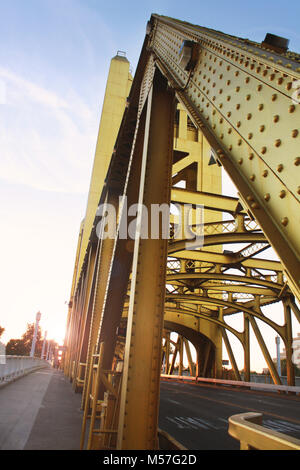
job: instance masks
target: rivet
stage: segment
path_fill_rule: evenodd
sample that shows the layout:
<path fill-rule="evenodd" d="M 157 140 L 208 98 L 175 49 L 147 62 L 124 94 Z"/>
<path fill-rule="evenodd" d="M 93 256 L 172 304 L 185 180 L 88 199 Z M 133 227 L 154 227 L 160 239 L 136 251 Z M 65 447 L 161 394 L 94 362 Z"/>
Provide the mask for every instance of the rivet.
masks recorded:
<path fill-rule="evenodd" d="M 241 157 L 238 161 L 239 164 L 241 165 L 243 163 L 243 159 Z"/>
<path fill-rule="evenodd" d="M 259 132 L 264 132 L 265 128 L 265 126 L 263 125 L 261 125 L 259 130 L 261 131 Z"/>
<path fill-rule="evenodd" d="M 286 88 L 288 90 L 290 90 L 292 87 L 292 82 L 288 82 L 290 83 L 287 83 Z"/>
<path fill-rule="evenodd" d="M 294 129 L 292 132 L 292 137 L 294 138 L 298 136 L 299 132 L 297 129 Z"/>
<path fill-rule="evenodd" d="M 250 202 L 255 200 L 254 199 L 252 195 L 248 195 L 250 196 L 247 196 L 247 200 Z"/>
<path fill-rule="evenodd" d="M 279 78 L 278 78 L 277 82 L 279 85 L 283 83 L 283 78 L 281 77 Z"/>
<path fill-rule="evenodd" d="M 264 199 L 267 201 L 269 201 L 271 196 L 269 195 L 271 194 L 267 193 L 264 195 Z"/>
<path fill-rule="evenodd" d="M 287 217 L 284 217 L 281 221 L 282 225 L 287 226 L 289 221 Z"/>
<path fill-rule="evenodd" d="M 232 145 L 229 146 L 229 151 L 232 151 Z"/>
<path fill-rule="evenodd" d="M 237 124 L 238 129 L 241 125 L 241 122 L 239 120 L 237 123 Z"/>
<path fill-rule="evenodd" d="M 239 71 L 236 71 L 235 74 L 235 76 L 238 76 L 239 75 Z"/>
<path fill-rule="evenodd" d="M 254 153 L 250 153 L 249 156 L 249 160 L 252 160 L 254 157 Z"/>
<path fill-rule="evenodd" d="M 238 142 L 238 146 L 241 146 L 242 144 L 242 139 L 239 139 Z"/>
<path fill-rule="evenodd" d="M 279 164 L 277 167 L 277 171 L 279 172 L 283 172 L 282 171 L 284 167 L 283 164 Z"/>
<path fill-rule="evenodd" d="M 268 173 L 268 170 L 264 170 L 262 174 L 263 177 L 267 177 Z"/>
<path fill-rule="evenodd" d="M 236 88 L 236 92 L 239 92 L 240 91 L 240 87 L 238 85 Z"/>
<path fill-rule="evenodd" d="M 282 200 L 286 195 L 286 192 L 287 191 L 283 190 L 281 191 L 280 192 L 279 196 Z"/>
<path fill-rule="evenodd" d="M 220 118 L 219 123 L 222 124 L 223 122 L 223 118 Z"/>
<path fill-rule="evenodd" d="M 255 209 L 259 209 L 260 207 L 258 203 L 256 202 L 255 202 L 251 204 L 251 208 Z"/>
<path fill-rule="evenodd" d="M 300 157 L 297 157 L 294 161 L 294 165 L 297 166 L 299 166 L 300 164 Z"/>
<path fill-rule="evenodd" d="M 271 99 L 272 99 L 273 102 L 276 101 L 277 97 L 277 94 L 273 94 Z"/>
<path fill-rule="evenodd" d="M 262 90 L 262 85 L 260 85 L 262 84 L 258 85 L 257 90 L 260 91 Z"/>
<path fill-rule="evenodd" d="M 295 105 L 291 105 L 289 108 L 289 113 L 293 113 L 295 110 Z"/>
<path fill-rule="evenodd" d="M 228 130 L 228 134 L 231 134 L 232 132 L 232 128 L 229 128 Z"/>
<path fill-rule="evenodd" d="M 247 116 L 247 120 L 250 120 L 252 116 L 252 115 L 250 112 Z"/>
<path fill-rule="evenodd" d="M 250 177 L 250 180 L 253 181 L 255 180 L 255 176 L 253 173 Z"/>
<path fill-rule="evenodd" d="M 231 100 L 231 96 L 227 96 L 227 101 L 230 101 Z"/>
<path fill-rule="evenodd" d="M 281 145 L 281 140 L 279 139 L 278 138 L 275 142 L 275 146 L 278 147 Z"/>
<path fill-rule="evenodd" d="M 267 148 L 264 146 L 263 148 L 262 146 L 261 153 L 264 154 L 267 152 Z"/>
<path fill-rule="evenodd" d="M 229 79 L 227 82 L 228 87 L 230 85 L 231 81 Z"/>
<path fill-rule="evenodd" d="M 240 109 L 240 104 L 237 104 L 236 107 L 237 110 Z"/>
<path fill-rule="evenodd" d="M 263 104 L 259 104 L 258 108 L 259 110 L 259 111 L 263 110 L 264 106 Z"/>
<path fill-rule="evenodd" d="M 230 117 L 231 116 L 231 112 L 228 112 L 227 115 L 227 117 Z"/>
<path fill-rule="evenodd" d="M 248 138 L 249 140 L 253 138 L 253 133 L 249 133 L 248 136 Z"/>
<path fill-rule="evenodd" d="M 245 82 L 248 83 L 249 83 L 250 79 L 250 77 L 246 77 Z"/>
<path fill-rule="evenodd" d="M 246 100 L 249 101 L 251 99 L 251 95 L 250 94 L 246 96 Z"/>
<path fill-rule="evenodd" d="M 273 122 L 276 123 L 278 122 L 280 118 L 279 115 L 275 115 L 273 119 Z"/>

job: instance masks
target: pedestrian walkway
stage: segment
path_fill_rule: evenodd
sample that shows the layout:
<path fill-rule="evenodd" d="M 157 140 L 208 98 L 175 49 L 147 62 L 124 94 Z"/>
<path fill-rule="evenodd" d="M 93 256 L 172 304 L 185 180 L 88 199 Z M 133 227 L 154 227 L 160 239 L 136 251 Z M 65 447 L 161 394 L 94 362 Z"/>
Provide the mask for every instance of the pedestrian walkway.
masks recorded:
<path fill-rule="evenodd" d="M 49 367 L 32 373 L 0 389 L 0 450 L 79 450 L 81 427 L 83 413 L 80 408 L 81 400 L 81 395 L 73 392 L 70 382 L 61 372 Z"/>

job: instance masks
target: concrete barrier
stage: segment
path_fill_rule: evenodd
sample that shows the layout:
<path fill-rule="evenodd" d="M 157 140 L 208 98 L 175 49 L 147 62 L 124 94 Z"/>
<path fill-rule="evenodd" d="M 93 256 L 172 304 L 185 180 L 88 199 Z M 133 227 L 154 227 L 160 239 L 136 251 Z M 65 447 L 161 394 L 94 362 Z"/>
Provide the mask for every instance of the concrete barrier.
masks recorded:
<path fill-rule="evenodd" d="M 49 366 L 48 362 L 42 359 L 34 357 L 24 356 L 3 356 L 0 365 L 0 387 L 5 385 L 35 370 Z"/>

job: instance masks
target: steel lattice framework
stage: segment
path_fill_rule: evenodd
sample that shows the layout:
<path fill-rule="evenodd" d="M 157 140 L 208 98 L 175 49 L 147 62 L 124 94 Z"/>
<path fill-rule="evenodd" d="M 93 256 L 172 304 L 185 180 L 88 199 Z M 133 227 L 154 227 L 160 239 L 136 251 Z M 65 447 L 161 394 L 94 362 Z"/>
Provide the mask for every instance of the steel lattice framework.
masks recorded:
<path fill-rule="evenodd" d="M 122 238 L 119 231 L 114 239 L 98 237 L 96 231 L 100 218 L 96 216 L 85 257 L 70 308 L 64 362 L 65 373 L 72 379 L 75 389 L 81 389 L 84 414 L 82 446 L 89 417 L 88 448 L 157 449 L 157 433 L 160 374 L 163 360 L 167 373 L 172 373 L 178 352 L 181 369 L 184 346 L 191 374 L 219 377 L 221 372 L 220 344 L 224 341 L 236 380 L 241 378 L 228 336 L 229 331 L 240 341 L 244 352 L 245 380 L 250 380 L 250 326 L 257 338 L 274 382 L 280 385 L 280 378 L 257 323 L 257 319 L 271 327 L 282 339 L 286 348 L 288 384 L 294 385 L 294 370 L 292 360 L 292 313 L 300 323 L 300 312 L 295 299 L 300 297 L 299 179 L 296 175 L 300 168 L 299 137 L 300 107 L 293 99 L 295 84 L 300 78 L 300 55 L 265 44 L 256 43 L 159 15 L 152 15 L 114 150 L 100 201 L 116 207 L 120 229 L 124 215 L 119 199 L 126 194 L 128 206 L 139 202 L 150 209 L 152 204 L 203 205 L 205 210 L 214 213 L 214 220 L 204 224 L 204 244 L 202 250 L 189 250 L 185 238 L 175 238 L 176 214 L 170 217 L 170 239 L 143 239 L 139 234 L 134 241 Z M 238 190 L 238 198 L 189 189 L 181 189 L 174 186 L 191 162 L 186 154 L 174 159 L 173 148 L 175 110 L 178 102 L 188 113 L 193 129 L 202 134 L 213 150 L 214 163 L 225 168 Z M 284 313 L 283 325 L 263 313 L 263 307 L 281 301 Z M 241 333 L 225 320 L 237 314 L 243 314 L 244 328 Z M 182 61 L 182 44 L 190 48 L 191 56 L 188 68 Z M 280 261 L 263 257 L 270 246 L 274 249 Z M 197 352 L 196 369 L 193 364 L 189 342 L 193 343 Z M 115 366 L 116 356 L 124 360 L 122 373 Z M 179 333 L 177 343 L 170 338 L 170 331 Z"/>

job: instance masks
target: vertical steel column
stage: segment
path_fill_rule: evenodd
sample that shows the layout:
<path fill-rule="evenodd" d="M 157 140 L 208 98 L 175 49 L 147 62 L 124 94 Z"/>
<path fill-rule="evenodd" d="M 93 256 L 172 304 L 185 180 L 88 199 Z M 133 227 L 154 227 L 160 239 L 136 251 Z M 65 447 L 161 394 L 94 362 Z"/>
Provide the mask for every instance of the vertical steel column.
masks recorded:
<path fill-rule="evenodd" d="M 170 363 L 170 332 L 166 332 L 166 344 L 165 361 L 165 374 L 167 374 L 169 373 Z"/>
<path fill-rule="evenodd" d="M 283 301 L 284 309 L 284 313 L 286 333 L 286 337 L 283 338 L 285 343 L 286 353 L 287 378 L 288 385 L 293 386 L 295 385 L 295 374 L 294 365 L 292 361 L 293 353 L 293 341 L 292 328 L 291 313 L 291 309 L 289 303 L 289 299 L 284 299 Z"/>
<path fill-rule="evenodd" d="M 85 314 L 85 320 L 84 331 L 83 331 L 81 347 L 80 351 L 79 362 L 86 363 L 87 357 L 88 342 L 89 340 L 91 323 L 92 303 L 95 284 L 95 279 L 96 273 L 95 275 L 99 247 L 99 243 L 91 247 L 92 252 L 91 253 L 91 262 L 89 270 L 89 274 L 88 288 L 87 295 L 84 308 Z"/>
<path fill-rule="evenodd" d="M 83 302 L 82 305 L 82 310 L 78 343 L 78 347 L 76 359 L 77 368 L 76 371 L 76 379 L 73 387 L 77 390 L 77 379 L 80 379 L 80 363 L 86 363 L 86 354 L 90 329 L 90 316 L 88 315 L 91 309 L 89 308 L 91 296 L 94 277 L 95 271 L 95 265 L 97 253 L 97 248 L 95 245 L 91 245 L 89 249 L 89 256 L 88 263 L 86 271 L 86 283 Z"/>
<path fill-rule="evenodd" d="M 92 353 L 97 342 L 102 314 L 103 305 L 112 257 L 115 240 L 114 238 L 105 238 L 100 241 L 99 256 L 97 261 L 96 282 L 94 293 L 90 332 L 88 351 L 87 355 L 86 378 L 88 376 L 92 361 Z M 108 193 L 106 203 L 114 206 L 117 214 L 119 201 L 119 196 L 115 191 L 111 190 Z M 84 401 L 89 398 L 86 395 L 87 384 L 85 380 L 82 399 L 82 406 L 84 409 Z M 105 221 L 109 224 L 115 222 L 109 218 L 115 216 L 110 210 Z M 104 218 L 101 223 L 102 225 L 102 231 L 99 232 L 101 238 L 104 230 Z"/>
<path fill-rule="evenodd" d="M 163 240 L 160 232 L 160 239 L 141 239 L 139 233 L 135 241 L 128 320 L 124 367 L 121 397 L 117 449 L 156 449 L 158 445 L 157 436 L 162 338 L 168 240 Z M 139 198 L 139 202 L 147 207 L 149 217 L 151 212 L 151 204 L 170 203 L 171 170 L 172 166 L 174 122 L 174 93 L 168 91 L 166 82 L 157 71 L 148 98 L 145 135 Z"/>
<path fill-rule="evenodd" d="M 243 345 L 244 349 L 244 381 L 249 382 L 250 380 L 250 333 L 249 316 L 244 313 L 244 341 Z"/>
<path fill-rule="evenodd" d="M 183 355 L 184 347 L 183 338 L 184 337 L 180 336 L 179 357 L 179 364 L 178 375 L 181 376 L 182 376 L 183 370 Z"/>

